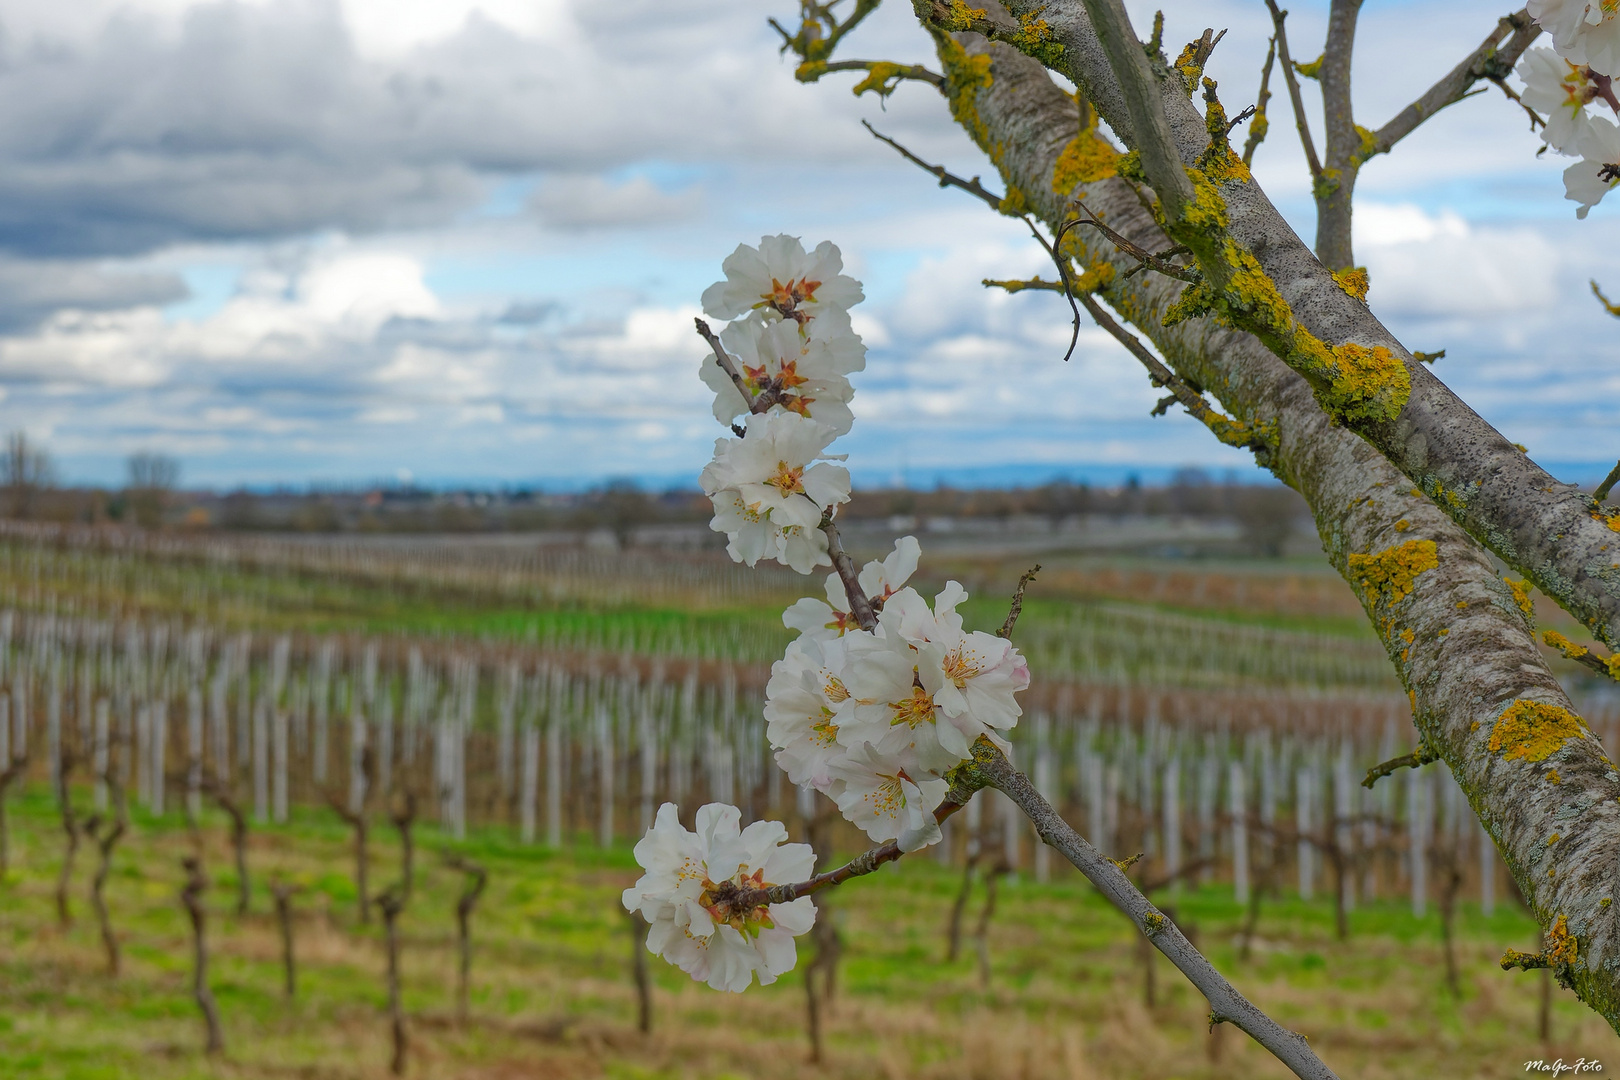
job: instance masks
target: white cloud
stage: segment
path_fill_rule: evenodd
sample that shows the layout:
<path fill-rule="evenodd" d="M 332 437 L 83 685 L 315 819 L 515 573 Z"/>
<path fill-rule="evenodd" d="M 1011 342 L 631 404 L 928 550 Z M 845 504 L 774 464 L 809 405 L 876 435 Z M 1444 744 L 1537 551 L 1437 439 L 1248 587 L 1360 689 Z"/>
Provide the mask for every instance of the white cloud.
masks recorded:
<path fill-rule="evenodd" d="M 1368 300 L 1376 312 L 1397 315 L 1457 318 L 1492 314 L 1500 316 L 1544 307 L 1553 301 L 1560 271 L 1560 255 L 1545 237 L 1530 227 L 1471 227 L 1458 213 L 1448 209 L 1432 215 L 1411 204 L 1389 205 L 1366 201 L 1356 208 L 1354 220 L 1357 255 L 1367 266 L 1371 283 Z"/>

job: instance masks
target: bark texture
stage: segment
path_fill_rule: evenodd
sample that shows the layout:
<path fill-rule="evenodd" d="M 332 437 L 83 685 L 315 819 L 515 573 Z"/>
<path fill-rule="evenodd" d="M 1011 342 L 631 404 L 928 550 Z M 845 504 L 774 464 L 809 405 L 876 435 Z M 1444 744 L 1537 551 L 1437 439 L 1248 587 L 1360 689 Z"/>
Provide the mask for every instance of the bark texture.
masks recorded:
<path fill-rule="evenodd" d="M 1552 674 L 1537 647 L 1528 618 L 1480 548 L 1368 442 L 1328 418 L 1305 382 L 1252 337 L 1203 318 L 1162 325 L 1183 284 L 1149 272 L 1124 277 L 1136 264 L 1091 228 L 1069 232 L 1088 266 L 1109 263 L 1114 272 L 1098 293 L 1151 340 L 1178 374 L 1207 388 L 1238 418 L 1264 433 L 1270 448 L 1256 455 L 1310 504 L 1326 554 L 1357 591 L 1411 698 L 1418 734 L 1457 776 L 1544 928 L 1566 927 L 1558 969 L 1560 978 L 1613 1025 L 1620 1025 L 1620 941 L 1612 897 L 1620 850 L 1620 777 Z M 1022 202 L 1049 224 L 1061 221 L 1076 190 L 1054 190 L 1054 169 L 1075 139 L 1097 137 L 1078 129 L 1076 102 L 1054 84 L 1040 64 L 1010 47 L 967 34 L 939 38 L 953 112 L 991 157 Z M 1262 262 L 1302 320 L 1324 339 L 1395 343 L 1364 307 L 1341 291 L 1252 183 L 1228 192 L 1235 232 Z M 1067 3 L 1050 6 L 1045 15 L 1082 87 L 1115 130 L 1128 121 L 1095 38 Z M 1144 249 L 1161 252 L 1170 246 L 1134 186 L 1118 178 L 1080 184 L 1087 208 Z M 1435 456 L 1434 469 L 1478 469 L 1482 460 L 1453 443 Z M 1184 156 L 1203 150 L 1203 124 L 1180 91 L 1168 90 L 1177 114 L 1191 114 L 1197 122 L 1197 146 L 1184 142 Z M 1528 473 L 1522 456 L 1495 454 L 1520 479 Z"/>
<path fill-rule="evenodd" d="M 1387 349 L 1404 366 L 1411 383 L 1410 396 L 1393 420 L 1354 420 L 1352 430 L 1376 449 L 1456 523 L 1549 595 L 1611 647 L 1620 647 L 1620 513 L 1608 513 L 1574 485 L 1558 482 L 1460 400 L 1382 325 L 1363 301 L 1348 294 L 1294 233 L 1255 181 L 1233 178 L 1218 184 L 1230 222 L 1230 235 L 1259 261 L 1302 327 L 1324 342 Z M 1081 88 L 1098 112 L 1129 145 L 1136 145 L 1128 108 L 1080 0 L 1011 0 L 1012 15 L 1042 19 L 1046 29 L 1036 50 Z M 1171 133 L 1184 164 L 1193 164 L 1209 143 L 1204 120 L 1174 74 L 1160 82 Z M 1005 137 L 976 134 L 995 160 L 999 149 L 1014 150 Z M 1010 33 L 1020 25 L 990 3 L 991 22 L 1006 18 Z M 1051 187 L 1020 189 L 1032 204 Z M 917 0 L 926 18 L 932 6 Z"/>

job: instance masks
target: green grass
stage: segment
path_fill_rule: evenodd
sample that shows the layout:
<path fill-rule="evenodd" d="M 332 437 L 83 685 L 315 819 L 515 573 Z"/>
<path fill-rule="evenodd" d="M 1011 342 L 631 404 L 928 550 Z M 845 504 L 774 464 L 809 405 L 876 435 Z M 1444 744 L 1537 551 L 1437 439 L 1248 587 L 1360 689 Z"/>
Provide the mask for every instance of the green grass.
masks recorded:
<path fill-rule="evenodd" d="M 801 1077 L 1241 1077 L 1282 1075 L 1241 1033 L 1206 1034 L 1202 1000 L 1163 959 L 1155 960 L 1156 1006 L 1144 1005 L 1142 966 L 1130 926 L 1072 871 L 1041 885 L 1022 875 L 1004 879 L 987 941 L 992 978 L 981 985 L 972 935 L 984 892 L 974 889 L 962 956 L 945 961 L 943 932 L 961 875 L 924 854 L 835 891 L 826 911 L 845 941 L 836 1004 L 827 1023 L 828 1064 L 806 1065 L 802 983 L 796 973 L 737 997 L 711 992 L 654 958 L 656 1030 L 647 1038 L 635 1032 L 630 929 L 617 894 L 638 875 L 627 845 L 601 851 L 583 837 L 563 852 L 518 845 L 504 829 L 482 829 L 454 846 L 423 825 L 418 888 L 403 919 L 405 1004 L 412 1020 L 412 1076 Z M 164 823 L 138 817 L 108 889 L 113 918 L 124 944 L 125 974 L 109 979 L 86 898 L 92 858 L 83 850 L 73 885 L 74 926 L 57 928 L 51 897 L 61 843 L 48 798 L 38 785 L 13 803 L 13 873 L 0 887 L 0 1075 L 9 1078 L 383 1076 L 387 1057 L 380 922 L 359 925 L 347 831 L 327 813 L 303 809 L 288 826 L 252 834 L 253 911 L 243 920 L 231 913 L 235 885 L 221 822 L 205 815 L 200 839 L 214 884 L 209 896 L 213 986 L 226 1024 L 227 1056 L 214 1063 L 201 1056 L 201 1025 L 189 993 L 189 931 L 177 899 L 180 857 L 194 842 L 175 814 Z M 1620 1059 L 1620 1043 L 1598 1017 L 1561 990 L 1555 991 L 1553 1046 L 1543 1051 L 1534 1033 L 1539 974 L 1503 973 L 1493 963 L 1505 946 L 1532 946 L 1535 924 L 1508 903 L 1488 918 L 1464 903 L 1457 919 L 1463 997 L 1445 993 L 1437 913 L 1416 921 L 1401 900 L 1358 907 L 1347 944 L 1334 938 L 1330 904 L 1287 899 L 1265 905 L 1253 959 L 1240 960 L 1234 936 L 1243 916 L 1224 885 L 1159 897 L 1236 985 L 1286 1025 L 1305 1032 L 1328 1062 L 1347 1076 L 1512 1076 L 1532 1057 Z M 454 904 L 460 880 L 435 854 L 447 845 L 490 868 L 490 887 L 476 911 L 471 1024 L 454 1023 Z M 299 881 L 299 997 L 285 1001 L 267 878 L 277 872 Z M 374 889 L 397 877 L 397 849 L 391 828 L 374 831 Z"/>

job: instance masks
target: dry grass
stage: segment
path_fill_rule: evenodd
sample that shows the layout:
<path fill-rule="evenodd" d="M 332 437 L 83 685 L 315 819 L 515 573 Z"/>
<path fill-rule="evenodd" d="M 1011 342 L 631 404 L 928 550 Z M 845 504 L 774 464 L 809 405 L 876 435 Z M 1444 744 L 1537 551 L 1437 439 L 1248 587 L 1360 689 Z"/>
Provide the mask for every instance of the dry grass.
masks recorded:
<path fill-rule="evenodd" d="M 972 958 L 943 963 L 941 933 L 957 876 L 924 859 L 845 888 L 831 908 L 847 946 L 822 1066 L 807 1062 L 802 983 L 794 976 L 740 996 L 716 994 L 655 961 L 655 1032 L 635 1032 L 628 925 L 617 909 L 617 893 L 636 873 L 625 851 L 580 850 L 554 857 L 488 835 L 461 847 L 492 869 L 492 885 L 475 918 L 473 1021 L 464 1029 L 454 1023 L 453 903 L 459 876 L 439 865 L 428 829 L 419 888 L 404 919 L 404 977 L 412 1040 L 409 1076 L 428 1078 L 760 1077 L 784 1080 L 1078 1080 L 1284 1076 L 1280 1068 L 1238 1031 L 1206 1032 L 1203 1001 L 1160 959 L 1156 1006 L 1143 1003 L 1141 967 L 1127 926 L 1075 878 L 1007 884 L 991 931 L 992 984 L 982 988 Z M 179 857 L 192 843 L 184 829 L 143 824 L 119 857 L 109 896 L 127 952 L 124 978 L 108 980 L 85 896 L 89 860 L 75 883 L 76 926 L 56 929 L 50 898 L 58 840 L 38 794 L 19 806 L 15 870 L 0 892 L 0 1076 L 84 1080 L 118 1077 L 383 1078 L 388 1057 L 379 926 L 357 927 L 343 830 L 313 816 L 278 834 L 254 837 L 255 912 L 241 921 L 228 914 L 233 894 L 222 830 L 206 821 L 202 847 L 213 875 L 214 986 L 226 1022 L 227 1056 L 211 1063 L 200 1054 L 201 1026 L 189 996 L 188 939 L 178 904 Z M 1236 909 L 1220 889 L 1181 896 L 1177 907 L 1238 985 L 1286 1024 L 1304 1032 L 1343 1077 L 1522 1076 L 1526 1059 L 1596 1057 L 1616 1067 L 1620 1040 L 1567 992 L 1556 991 L 1553 1042 L 1543 1049 L 1536 1036 L 1539 976 L 1495 969 L 1502 947 L 1531 945 L 1533 925 L 1516 911 L 1462 918 L 1463 999 L 1446 997 L 1434 914 L 1419 925 L 1396 904 L 1358 911 L 1350 943 L 1333 941 L 1325 903 L 1268 908 L 1253 961 L 1235 958 Z M 288 1003 L 280 995 L 279 943 L 262 879 L 278 870 L 311 886 L 299 902 L 300 996 Z M 397 874 L 391 833 L 378 829 L 373 879 L 380 887 Z"/>

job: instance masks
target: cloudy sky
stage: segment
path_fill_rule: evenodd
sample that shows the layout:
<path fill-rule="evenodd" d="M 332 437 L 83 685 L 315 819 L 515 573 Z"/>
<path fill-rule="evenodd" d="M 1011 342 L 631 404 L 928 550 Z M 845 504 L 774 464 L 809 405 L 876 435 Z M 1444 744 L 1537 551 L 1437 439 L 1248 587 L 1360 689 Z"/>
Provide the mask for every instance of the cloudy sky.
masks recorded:
<path fill-rule="evenodd" d="M 662 484 L 695 477 L 717 433 L 698 379 L 697 298 L 734 245 L 777 231 L 838 242 L 868 295 L 856 322 L 872 350 L 857 387 L 855 431 L 840 444 L 864 483 L 1080 478 L 1103 481 L 1187 465 L 1256 472 L 1183 417 L 1148 418 L 1156 394 L 1113 342 L 1089 330 L 1067 366 L 1068 308 L 1058 297 L 990 295 L 979 279 L 1040 272 L 1042 256 L 1016 224 L 936 185 L 865 134 L 862 117 L 961 173 L 993 173 L 925 85 L 906 86 L 886 104 L 851 96 L 848 76 L 800 86 L 764 18 L 794 14 L 790 0 L 152 0 L 0 0 L 0 425 L 44 442 L 70 480 L 117 483 L 127 453 L 152 448 L 179 458 L 187 483 L 214 486 L 384 481 L 572 486 L 624 475 Z M 1444 113 L 1364 172 L 1358 193 L 1357 254 L 1371 269 L 1373 307 L 1412 348 L 1449 350 L 1438 372 L 1492 422 L 1566 479 L 1597 478 L 1620 453 L 1613 401 L 1620 382 L 1620 328 L 1586 292 L 1594 275 L 1620 294 L 1620 199 L 1578 222 L 1562 197 L 1561 160 L 1537 157 L 1522 116 L 1494 90 Z M 1375 128 L 1474 47 L 1502 10 L 1490 4 L 1371 0 L 1357 52 L 1359 122 Z M 1229 105 L 1253 98 L 1269 25 L 1261 2 L 1164 2 L 1171 42 L 1195 38 L 1206 25 L 1231 28 L 1210 66 Z M 1274 99 L 1273 133 L 1256 160 L 1258 178 L 1305 236 L 1313 229 L 1307 179 L 1283 100 Z M 850 40 L 849 55 L 933 61 L 906 4 L 893 0 Z M 1317 52 L 1327 4 L 1300 0 L 1290 21 L 1297 54 Z M 1144 26 L 1153 5 L 1130 5 Z"/>

